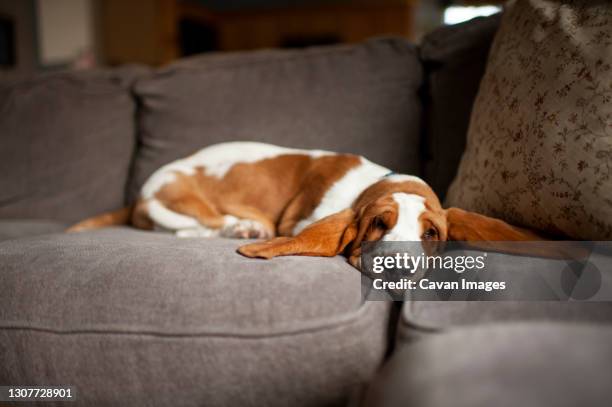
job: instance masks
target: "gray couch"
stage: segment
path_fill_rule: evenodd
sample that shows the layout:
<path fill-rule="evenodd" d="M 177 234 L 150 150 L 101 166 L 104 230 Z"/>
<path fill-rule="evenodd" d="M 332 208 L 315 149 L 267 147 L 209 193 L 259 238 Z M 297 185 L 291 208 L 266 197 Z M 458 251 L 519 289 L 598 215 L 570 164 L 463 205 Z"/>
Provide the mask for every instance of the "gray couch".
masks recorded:
<path fill-rule="evenodd" d="M 611 365 L 600 357 L 610 356 L 612 309 L 605 303 L 578 308 L 566 303 L 405 303 L 361 301 L 360 274 L 341 258 L 284 257 L 268 261 L 243 258 L 234 252 L 240 241 L 220 239 L 177 239 L 172 236 L 120 227 L 77 234 L 61 233 L 68 223 L 130 203 L 149 174 L 161 165 L 207 145 L 226 140 L 257 140 L 295 147 L 318 148 L 362 154 L 397 171 L 423 176 L 443 196 L 454 174 L 464 146 L 470 110 L 499 18 L 492 17 L 438 30 L 427 37 L 420 48 L 398 38 L 377 39 L 362 44 L 291 51 L 266 51 L 191 57 L 158 70 L 133 67 L 86 73 L 57 73 L 31 78 L 0 82 L 0 290 L 0 385 L 74 385 L 78 392 L 76 406 L 333 406 L 356 405 L 473 406 L 497 404 L 530 405 L 577 400 L 562 395 L 583 385 L 592 391 L 584 403 L 610 400 Z M 552 366 L 557 371 L 539 392 L 532 375 L 542 375 Z M 560 359 L 561 351 L 582 342 L 588 349 Z M 571 386 L 563 372 L 581 372 Z M 565 387 L 552 398 L 550 392 L 558 384 Z M 474 386 L 464 375 L 483 381 Z M 520 341 L 533 334 L 534 341 Z"/>

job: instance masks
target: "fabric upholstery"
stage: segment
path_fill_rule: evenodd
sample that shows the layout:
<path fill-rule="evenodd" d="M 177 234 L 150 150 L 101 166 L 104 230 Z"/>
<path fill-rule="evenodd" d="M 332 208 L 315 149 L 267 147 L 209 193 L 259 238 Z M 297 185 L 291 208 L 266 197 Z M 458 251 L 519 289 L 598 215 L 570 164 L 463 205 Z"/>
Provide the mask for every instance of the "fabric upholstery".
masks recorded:
<path fill-rule="evenodd" d="M 612 358 L 612 327 L 581 324 L 531 323 L 515 323 L 511 324 L 499 324 L 459 330 L 407 346 L 394 355 L 375 380 L 363 406 L 388 407 L 417 406 L 421 407 L 448 406 L 462 407 L 515 406 L 530 407 L 553 406 L 563 407 L 586 406 L 603 407 L 609 405 L 612 398 L 612 371 L 609 365 Z"/>
<path fill-rule="evenodd" d="M 403 306 L 398 329 L 398 339 L 403 343 L 408 343 L 461 327 L 501 322 L 523 321 L 588 322 L 612 324 L 612 302 L 603 300 L 612 290 L 612 275 L 608 272 L 611 254 L 599 249 L 589 257 L 589 262 L 600 270 L 601 280 L 595 294 L 587 301 L 576 301 L 568 300 L 562 284 L 563 272 L 568 263 L 562 260 L 510 255 L 499 253 L 488 253 L 488 264 L 503 265 L 487 269 L 486 281 L 505 281 L 511 292 L 519 295 L 525 301 L 499 300 L 492 301 L 488 293 L 482 291 L 471 297 L 469 301 L 430 301 L 416 300 L 408 295 Z M 591 282 L 586 276 L 580 287 Z M 502 298 L 501 294 L 494 298 Z"/>
<path fill-rule="evenodd" d="M 600 1 L 573 1 L 533 0 L 511 2 L 503 17 L 473 111 L 466 148 L 457 177 L 449 190 L 447 204 L 505 219 L 511 223 L 541 229 L 556 235 L 589 240 L 608 240 L 612 238 L 612 126 L 612 48 L 609 37 L 612 30 L 612 3 Z"/>
<path fill-rule="evenodd" d="M 0 152 L 0 178 L 2 182 L 0 193 L 0 218 L 39 218 L 72 222 L 97 213 L 121 207 L 124 203 L 126 182 L 135 143 L 135 129 L 134 124 L 135 104 L 128 89 L 134 78 L 145 71 L 138 68 L 129 68 L 96 72 L 62 72 L 0 81 L 0 133 L 3 137 Z"/>
<path fill-rule="evenodd" d="M 227 141 L 260 141 L 291 147 L 322 149 L 361 154 L 375 162 L 401 172 L 419 175 L 419 138 L 421 107 L 417 92 L 422 80 L 421 66 L 414 46 L 404 39 L 378 39 L 361 44 L 313 48 L 304 50 L 262 51 L 196 57 L 179 62 L 159 71 L 151 78 L 139 81 L 135 89 L 143 108 L 139 120 L 140 148 L 137 154 L 131 192 L 132 199 L 151 173 L 162 165 L 212 144 Z"/>
<path fill-rule="evenodd" d="M 471 111 L 485 67 L 488 53 L 500 20 L 500 14 L 476 19 L 464 23 L 441 27 L 424 37 L 420 47 L 420 57 L 424 66 L 425 82 L 423 93 L 424 113 L 424 177 L 442 201 L 449 186 L 456 174 L 465 145 Z"/>
<path fill-rule="evenodd" d="M 61 232 L 66 229 L 67 225 L 60 222 L 48 220 L 29 220 L 31 219 L 6 220 L 0 219 L 0 241 L 30 236 Z"/>
<path fill-rule="evenodd" d="M 388 303 L 361 303 L 360 274 L 342 258 L 283 257 L 269 261 L 241 257 L 234 249 L 245 241 L 217 239 L 180 239 L 164 234 L 117 228 L 84 233 L 51 235 L 0 242 L 0 355 L 0 383 L 73 384 L 80 390 L 76 405 L 117 406 L 163 406 L 180 404 L 186 406 L 287 406 L 343 405 L 352 390 L 369 379 L 381 361 L 387 347 Z"/>

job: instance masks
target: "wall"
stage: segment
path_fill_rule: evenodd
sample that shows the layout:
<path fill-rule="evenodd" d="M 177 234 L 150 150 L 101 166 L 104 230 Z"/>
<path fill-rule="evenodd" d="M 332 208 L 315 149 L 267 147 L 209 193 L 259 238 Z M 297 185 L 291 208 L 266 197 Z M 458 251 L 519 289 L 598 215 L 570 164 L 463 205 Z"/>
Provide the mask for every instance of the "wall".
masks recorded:
<path fill-rule="evenodd" d="M 27 74 L 37 71 L 69 67 L 91 67 L 98 58 L 100 46 L 97 24 L 97 18 L 98 2 L 103 0 L 0 0 L 0 13 L 12 18 L 15 24 L 16 50 L 16 65 L 14 69 L 0 71 L 0 75 L 13 74 Z"/>
<path fill-rule="evenodd" d="M 37 69 L 35 30 L 35 21 L 34 0 L 0 0 L 0 13 L 13 19 L 15 24 L 16 50 L 16 67 L 10 71 L 17 71 L 25 73 L 31 72 Z M 0 75 L 5 71 L 0 71 Z"/>
<path fill-rule="evenodd" d="M 93 0 L 38 0 L 36 4 L 37 36 L 40 63 L 44 66 L 59 66 L 73 63 L 81 55 L 94 50 L 94 39 Z"/>

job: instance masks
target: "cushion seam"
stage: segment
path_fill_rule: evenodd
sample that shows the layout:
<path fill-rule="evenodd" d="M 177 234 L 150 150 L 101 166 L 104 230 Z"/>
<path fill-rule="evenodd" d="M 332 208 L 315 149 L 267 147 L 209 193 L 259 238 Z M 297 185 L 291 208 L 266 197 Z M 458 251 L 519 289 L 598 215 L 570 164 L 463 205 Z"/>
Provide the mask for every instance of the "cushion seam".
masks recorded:
<path fill-rule="evenodd" d="M 38 326 L 16 323 L 0 324 L 0 331 L 13 330 L 19 330 L 36 331 L 62 335 L 99 334 L 124 335 L 144 335 L 149 336 L 186 338 L 209 337 L 229 337 L 247 339 L 292 336 L 318 332 L 337 328 L 357 322 L 361 316 L 369 313 L 373 309 L 376 302 L 364 302 L 356 311 L 324 322 L 320 324 L 296 329 L 284 329 L 272 330 L 268 332 L 258 332 L 255 330 L 252 332 L 225 332 L 221 330 L 217 331 L 212 330 L 208 331 L 204 330 L 189 332 L 166 332 L 145 329 L 123 330 L 119 328 L 107 329 L 109 328 L 78 328 L 60 329 L 43 326 Z"/>
<path fill-rule="evenodd" d="M 439 332 L 443 330 L 441 327 L 427 324 L 420 321 L 414 312 L 414 301 L 410 300 L 404 302 L 404 308 L 402 311 L 401 319 L 402 323 L 408 327 L 428 332 Z"/>

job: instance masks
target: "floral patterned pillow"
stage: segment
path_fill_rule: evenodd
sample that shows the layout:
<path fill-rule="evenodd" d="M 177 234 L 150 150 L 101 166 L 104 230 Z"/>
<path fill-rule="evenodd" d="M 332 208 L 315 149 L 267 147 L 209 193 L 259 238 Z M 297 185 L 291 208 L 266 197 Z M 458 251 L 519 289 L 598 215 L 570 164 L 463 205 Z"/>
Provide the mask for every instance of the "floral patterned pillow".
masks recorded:
<path fill-rule="evenodd" d="M 531 227 L 571 238 L 594 240 L 612 239 L 612 3 L 604 1 L 519 0 L 508 4 L 490 54 L 488 63 L 472 113 L 466 149 L 456 177 L 447 196 L 447 204 L 501 218 L 515 224 Z"/>

